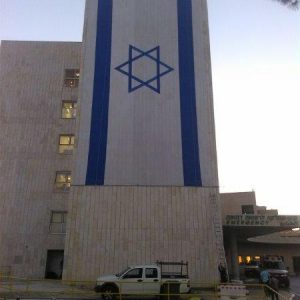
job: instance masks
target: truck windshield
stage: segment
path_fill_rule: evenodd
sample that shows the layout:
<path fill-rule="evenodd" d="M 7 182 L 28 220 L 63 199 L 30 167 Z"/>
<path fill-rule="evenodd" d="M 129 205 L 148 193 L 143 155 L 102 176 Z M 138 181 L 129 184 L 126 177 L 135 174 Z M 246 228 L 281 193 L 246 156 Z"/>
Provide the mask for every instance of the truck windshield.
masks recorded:
<path fill-rule="evenodd" d="M 264 265 L 265 268 L 269 269 L 273 269 L 284 270 L 286 269 L 284 263 L 282 262 L 265 262 Z"/>
<path fill-rule="evenodd" d="M 131 268 L 127 267 L 126 269 L 121 272 L 116 274 L 117 277 L 120 277 Z"/>

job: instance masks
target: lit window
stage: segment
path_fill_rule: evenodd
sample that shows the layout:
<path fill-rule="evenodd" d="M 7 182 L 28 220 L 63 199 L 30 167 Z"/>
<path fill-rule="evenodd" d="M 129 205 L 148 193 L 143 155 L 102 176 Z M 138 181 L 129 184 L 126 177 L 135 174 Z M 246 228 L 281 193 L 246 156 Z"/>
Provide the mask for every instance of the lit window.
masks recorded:
<path fill-rule="evenodd" d="M 60 171 L 56 173 L 55 184 L 55 189 L 59 191 L 67 191 L 70 189 L 71 185 L 71 172 L 67 171 Z"/>
<path fill-rule="evenodd" d="M 74 135 L 60 135 L 59 138 L 59 153 L 62 154 L 72 154 L 74 149 L 74 144 L 75 140 Z"/>
<path fill-rule="evenodd" d="M 74 101 L 63 101 L 62 104 L 62 118 L 65 119 L 71 119 L 76 117 L 77 111 L 77 103 Z"/>
<path fill-rule="evenodd" d="M 256 260 L 260 260 L 260 256 L 255 256 L 254 259 Z"/>
<path fill-rule="evenodd" d="M 66 232 L 66 228 L 67 212 L 63 211 L 52 211 L 51 214 L 51 218 L 50 223 L 49 232 L 53 234 L 65 234 Z"/>
<path fill-rule="evenodd" d="M 68 87 L 73 88 L 78 87 L 79 83 L 80 71 L 79 69 L 66 69 L 65 72 L 64 83 L 65 87 Z"/>
<path fill-rule="evenodd" d="M 238 258 L 239 264 L 243 264 L 243 260 L 242 256 L 238 256 Z"/>

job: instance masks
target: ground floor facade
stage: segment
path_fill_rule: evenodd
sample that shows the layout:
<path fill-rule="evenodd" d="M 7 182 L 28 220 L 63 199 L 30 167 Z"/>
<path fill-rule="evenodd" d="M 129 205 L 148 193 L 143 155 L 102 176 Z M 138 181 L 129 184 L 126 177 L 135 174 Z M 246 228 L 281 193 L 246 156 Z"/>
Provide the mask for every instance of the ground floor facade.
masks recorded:
<path fill-rule="evenodd" d="M 222 230 L 217 207 L 218 203 L 218 190 L 197 188 L 179 187 L 87 187 L 74 186 L 71 192 L 68 211 L 69 215 L 69 221 L 67 229 L 63 278 L 77 280 L 92 280 L 103 274 L 114 274 L 131 265 L 154 263 L 158 260 L 163 261 L 187 261 L 189 265 L 189 275 L 193 281 L 214 282 L 219 280 L 218 265 L 223 256 Z"/>
<path fill-rule="evenodd" d="M 217 188 L 176 187 L 100 186 L 73 186 L 65 198 L 64 204 L 60 206 L 54 201 L 50 207 L 35 207 L 33 202 L 29 202 L 26 211 L 24 202 L 21 207 L 16 206 L 9 208 L 11 212 L 19 211 L 19 222 L 14 222 L 13 218 L 3 218 L 1 223 L 5 225 L 1 231 L 0 273 L 17 277 L 42 279 L 89 280 L 93 281 L 99 276 L 107 274 L 115 274 L 130 265 L 151 264 L 157 261 L 187 261 L 189 265 L 189 273 L 191 280 L 199 282 L 213 283 L 219 280 L 218 264 L 225 259 L 223 244 L 222 227 L 219 211 L 219 192 Z M 51 209 L 54 204 L 61 209 Z"/>
<path fill-rule="evenodd" d="M 210 283 L 219 281 L 218 264 L 225 261 L 225 253 L 228 269 L 232 279 L 239 276 L 239 263 L 266 255 L 281 255 L 291 275 L 300 273 L 300 244 L 297 232 L 287 231 L 283 234 L 281 230 L 286 229 L 296 217 L 260 214 L 248 215 L 230 215 L 223 220 L 223 229 L 219 212 L 220 196 L 217 188 L 134 186 L 73 186 L 67 195 L 58 194 L 46 205 L 37 206 L 35 201 L 30 201 L 32 194 L 24 193 L 22 202 L 7 202 L 5 209 L 11 213 L 3 215 L 1 219 L 0 246 L 0 273 L 25 278 L 79 280 L 95 280 L 98 276 L 117 273 L 129 265 L 150 264 L 160 261 L 188 261 L 190 277 L 194 281 Z M 271 227 L 262 224 L 251 223 L 254 217 L 265 222 L 273 222 Z M 271 230 L 278 232 L 261 237 L 251 238 Z"/>

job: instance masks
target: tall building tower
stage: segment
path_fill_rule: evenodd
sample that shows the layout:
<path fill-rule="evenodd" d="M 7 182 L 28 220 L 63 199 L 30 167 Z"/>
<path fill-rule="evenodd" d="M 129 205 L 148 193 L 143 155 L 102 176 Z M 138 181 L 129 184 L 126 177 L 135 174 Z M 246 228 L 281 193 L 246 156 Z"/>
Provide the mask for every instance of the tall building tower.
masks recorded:
<path fill-rule="evenodd" d="M 77 124 L 75 163 L 72 173 L 74 177 L 69 202 L 64 271 L 64 279 L 92 279 L 104 273 L 116 272 L 125 265 L 150 263 L 159 260 L 182 260 L 190 262 L 191 278 L 208 281 L 218 279 L 217 265 L 223 254 L 221 225 L 219 219 L 217 166 L 213 108 L 207 8 L 206 0 L 87 0 L 86 7 L 79 109 L 81 118 Z"/>

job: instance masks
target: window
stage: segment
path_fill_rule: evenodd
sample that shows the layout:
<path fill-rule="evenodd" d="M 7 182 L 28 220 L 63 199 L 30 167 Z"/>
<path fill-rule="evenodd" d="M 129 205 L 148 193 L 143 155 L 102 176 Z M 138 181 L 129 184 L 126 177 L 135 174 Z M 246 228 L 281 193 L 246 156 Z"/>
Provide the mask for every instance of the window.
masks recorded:
<path fill-rule="evenodd" d="M 142 278 L 143 269 L 141 268 L 135 268 L 137 269 L 133 269 L 127 272 L 123 277 L 124 279 L 127 278 L 127 279 L 129 278 L 133 279 L 138 278 Z"/>
<path fill-rule="evenodd" d="M 115 275 L 118 277 L 120 277 L 124 274 L 129 270 L 131 269 L 128 267 L 126 269 Z"/>
<path fill-rule="evenodd" d="M 62 154 L 72 154 L 74 149 L 74 144 L 75 140 L 74 135 L 60 135 L 59 138 L 59 153 Z"/>
<path fill-rule="evenodd" d="M 71 172 L 67 171 L 60 171 L 56 173 L 55 184 L 55 189 L 59 191 L 69 191 L 69 190 L 71 186 Z"/>
<path fill-rule="evenodd" d="M 66 232 L 66 224 L 67 212 L 63 211 L 52 211 L 51 214 L 51 218 L 50 223 L 49 232 L 53 234 L 65 234 Z"/>
<path fill-rule="evenodd" d="M 158 273 L 156 268 L 146 268 L 145 273 L 145 277 L 148 278 L 156 278 L 158 277 Z"/>
<path fill-rule="evenodd" d="M 79 83 L 80 71 L 79 69 L 67 69 L 65 70 L 64 83 L 65 87 L 68 87 L 73 88 L 78 87 Z"/>
<path fill-rule="evenodd" d="M 254 214 L 254 206 L 252 205 L 242 205 L 242 214 Z"/>
<path fill-rule="evenodd" d="M 65 119 L 71 119 L 76 117 L 77 111 L 77 102 L 75 101 L 63 101 L 62 104 L 62 118 Z"/>

